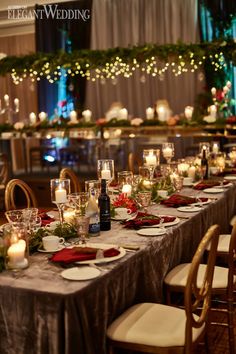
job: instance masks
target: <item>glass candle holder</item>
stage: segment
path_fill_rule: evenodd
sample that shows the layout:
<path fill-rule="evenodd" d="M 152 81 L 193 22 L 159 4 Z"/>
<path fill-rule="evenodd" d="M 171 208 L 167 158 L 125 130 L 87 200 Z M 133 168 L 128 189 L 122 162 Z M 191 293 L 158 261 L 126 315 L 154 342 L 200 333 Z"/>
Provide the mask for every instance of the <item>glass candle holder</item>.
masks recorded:
<path fill-rule="evenodd" d="M 219 172 L 223 172 L 225 168 L 225 154 L 223 153 L 219 153 L 216 158 L 216 165 L 219 171 Z"/>
<path fill-rule="evenodd" d="M 160 162 L 160 150 L 158 149 L 147 149 L 143 150 L 143 158 L 144 166 L 148 167 L 148 168 L 150 172 L 150 179 L 153 179 L 154 177 L 154 172 L 156 167 L 159 166 Z"/>
<path fill-rule="evenodd" d="M 144 212 L 147 212 L 147 210 L 151 203 L 151 199 L 152 193 L 151 191 L 142 191 L 138 192 L 138 200 L 141 205 L 144 209 Z"/>
<path fill-rule="evenodd" d="M 63 211 L 64 207 L 68 200 L 68 196 L 70 193 L 70 179 L 51 179 L 50 181 L 51 195 L 51 201 L 57 205 L 59 213 L 60 223 L 62 224 L 64 220 L 63 217 Z"/>
<path fill-rule="evenodd" d="M 114 178 L 114 160 L 110 159 L 102 159 L 97 161 L 97 170 L 98 178 L 99 180 L 104 179 L 106 179 L 109 184 Z"/>
<path fill-rule="evenodd" d="M 123 172 L 118 172 L 118 180 L 119 190 L 128 197 L 129 196 L 131 196 L 132 191 L 133 177 L 133 173 L 130 171 L 121 171 Z"/>
<path fill-rule="evenodd" d="M 5 250 L 5 263 L 6 269 L 13 270 L 20 270 L 28 267 L 29 263 L 29 247 L 28 242 L 27 225 L 22 222 L 13 222 L 13 223 L 6 225 L 3 230 L 3 235 Z"/>
<path fill-rule="evenodd" d="M 170 164 L 171 162 L 171 160 L 174 156 L 174 144 L 169 142 L 166 142 L 162 144 L 162 152 L 163 156 L 166 160 L 167 164 Z"/>

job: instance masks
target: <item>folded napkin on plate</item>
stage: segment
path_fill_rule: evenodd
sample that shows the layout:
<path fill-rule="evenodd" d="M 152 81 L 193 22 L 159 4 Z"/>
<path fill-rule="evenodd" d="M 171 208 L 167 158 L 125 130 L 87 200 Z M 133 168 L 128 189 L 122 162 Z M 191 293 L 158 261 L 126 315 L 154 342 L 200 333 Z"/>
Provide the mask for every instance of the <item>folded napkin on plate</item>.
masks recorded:
<path fill-rule="evenodd" d="M 161 204 L 163 204 L 167 206 L 168 207 L 175 207 L 186 206 L 193 203 L 197 203 L 199 200 L 199 199 L 203 202 L 207 201 L 209 199 L 207 198 L 200 198 L 198 199 L 194 197 L 191 197 L 183 195 L 173 194 L 168 199 L 161 201 Z"/>
<path fill-rule="evenodd" d="M 221 181 L 208 180 L 210 181 L 201 181 L 193 187 L 195 188 L 193 189 L 202 190 L 207 188 L 211 188 L 216 186 L 220 186 Z M 228 181 L 223 181 L 223 185 L 225 185 L 229 183 Z"/>
<path fill-rule="evenodd" d="M 124 223 L 125 228 L 138 229 L 144 226 L 148 226 L 157 225 L 160 223 L 160 218 L 161 217 L 150 214 L 141 212 L 138 212 L 136 217 L 135 218 L 125 222 Z M 161 216 L 162 219 L 164 223 L 174 221 L 176 218 L 177 217 L 167 216 Z"/>
<path fill-rule="evenodd" d="M 41 219 L 41 226 L 45 226 L 49 224 L 54 221 L 55 221 L 55 219 L 51 217 L 44 211 L 42 211 L 40 210 L 38 214 L 38 215 Z"/>
<path fill-rule="evenodd" d="M 60 263 L 65 265 L 71 263 L 80 261 L 84 261 L 97 259 L 102 258 L 112 257 L 116 256 L 120 254 L 119 250 L 115 248 L 112 248 L 104 250 L 96 248 L 88 247 L 78 247 L 76 246 L 72 248 L 65 248 L 58 252 L 53 255 L 50 259 L 51 261 Z"/>

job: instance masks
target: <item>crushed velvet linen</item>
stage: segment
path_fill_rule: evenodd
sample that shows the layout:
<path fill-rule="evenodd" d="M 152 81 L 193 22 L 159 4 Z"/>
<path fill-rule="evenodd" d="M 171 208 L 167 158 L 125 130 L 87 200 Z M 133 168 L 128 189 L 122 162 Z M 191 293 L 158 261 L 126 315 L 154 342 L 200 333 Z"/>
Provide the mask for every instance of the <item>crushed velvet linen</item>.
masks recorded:
<path fill-rule="evenodd" d="M 98 237 L 91 238 L 90 242 L 99 243 L 108 243 L 112 245 L 133 244 L 140 246 L 139 250 L 135 252 L 127 252 L 125 256 L 117 261 L 100 265 L 103 269 L 99 277 L 89 281 L 71 281 L 63 279 L 60 274 L 62 270 L 61 266 L 48 262 L 49 254 L 37 253 L 30 257 L 30 268 L 17 272 L 6 271 L 0 274 L 0 354 L 106 354 L 106 328 L 115 318 L 131 305 L 141 302 L 161 302 L 163 298 L 162 286 L 164 277 L 168 271 L 181 262 L 186 262 L 190 261 L 201 238 L 210 225 L 220 223 L 222 233 L 228 232 L 228 222 L 236 211 L 235 184 L 223 193 L 216 195 L 217 200 L 203 207 L 200 212 L 191 214 L 179 212 L 176 208 L 168 208 L 168 215 L 188 217 L 190 219 L 180 219 L 180 224 L 168 228 L 166 234 L 158 237 L 141 237 L 134 230 L 126 229 L 117 222 L 113 222 L 111 231 L 104 232 Z M 163 205 L 152 207 L 149 212 L 163 214 L 167 214 L 167 208 Z M 181 193 L 193 195 L 193 191 L 185 188 Z M 204 193 L 202 196 L 213 197 Z"/>

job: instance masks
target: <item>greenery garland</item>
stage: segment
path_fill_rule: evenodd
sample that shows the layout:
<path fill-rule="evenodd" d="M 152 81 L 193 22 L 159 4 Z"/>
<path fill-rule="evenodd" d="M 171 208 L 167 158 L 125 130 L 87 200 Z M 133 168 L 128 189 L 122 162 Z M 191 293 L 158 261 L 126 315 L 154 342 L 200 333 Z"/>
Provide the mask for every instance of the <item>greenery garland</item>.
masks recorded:
<path fill-rule="evenodd" d="M 39 52 L 22 56 L 8 56 L 0 60 L 0 75 L 11 73 L 14 80 L 20 82 L 20 78 L 31 77 L 32 81 L 45 77 L 51 82 L 58 80 L 61 75 L 61 69 L 65 70 L 64 76 L 71 76 L 80 75 L 90 79 L 92 70 L 95 70 L 94 79 L 99 78 L 113 78 L 121 73 L 127 78 L 135 69 L 140 67 L 144 71 L 149 74 L 160 74 L 167 70 L 167 66 L 182 73 L 187 66 L 193 71 L 204 65 L 205 62 L 209 62 L 216 70 L 222 69 L 224 65 L 224 60 L 230 61 L 236 66 L 236 43 L 230 39 L 223 39 L 223 40 L 212 42 L 205 42 L 198 44 L 186 44 L 182 43 L 161 45 L 153 44 L 148 44 L 126 48 L 112 48 L 105 50 L 82 50 L 66 53 L 61 51 L 57 53 L 41 53 Z M 156 67 L 160 68 L 162 64 L 162 71 L 155 70 Z M 163 68 L 163 64 L 167 65 Z"/>

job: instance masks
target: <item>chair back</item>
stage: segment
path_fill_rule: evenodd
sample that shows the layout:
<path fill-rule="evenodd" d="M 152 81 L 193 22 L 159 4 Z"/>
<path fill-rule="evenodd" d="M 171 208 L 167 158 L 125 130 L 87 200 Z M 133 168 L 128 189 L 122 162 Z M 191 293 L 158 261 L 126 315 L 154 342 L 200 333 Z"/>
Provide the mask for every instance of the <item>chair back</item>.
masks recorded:
<path fill-rule="evenodd" d="M 23 181 L 19 179 L 12 179 L 7 183 L 5 193 L 5 207 L 6 211 L 10 210 L 17 209 L 16 201 L 15 190 L 18 187 L 23 193 L 26 199 L 26 207 L 37 207 L 38 204 L 36 198 L 32 189 Z"/>
<path fill-rule="evenodd" d="M 0 170 L 0 183 L 4 185 L 8 182 L 9 178 L 9 160 L 6 154 L 5 153 L 1 153 L 0 156 L 0 161 L 2 162 Z"/>
<path fill-rule="evenodd" d="M 185 353 L 192 353 L 192 329 L 201 327 L 203 324 L 207 325 L 211 299 L 211 293 L 214 270 L 216 259 L 219 236 L 219 225 L 214 225 L 210 227 L 201 241 L 193 258 L 189 272 L 184 296 L 186 316 L 187 317 L 185 333 Z M 205 269 L 204 279 L 201 285 L 197 284 L 197 278 L 199 267 L 203 257 L 204 252 L 206 251 L 210 243 L 210 248 L 208 256 L 207 265 Z M 198 318 L 193 315 L 201 306 L 200 315 L 198 312 Z"/>
<path fill-rule="evenodd" d="M 228 295 L 232 300 L 233 302 L 234 292 L 234 278 L 235 272 L 236 252 L 236 223 L 235 223 L 232 230 L 231 235 L 231 237 L 229 247 L 228 262 L 228 269 L 229 267 L 228 276 Z"/>
<path fill-rule="evenodd" d="M 60 172 L 59 178 L 64 179 L 69 178 L 71 182 L 71 191 L 72 193 L 76 193 L 81 191 L 81 186 L 78 178 L 74 172 L 74 171 L 69 168 L 63 168 Z"/>

